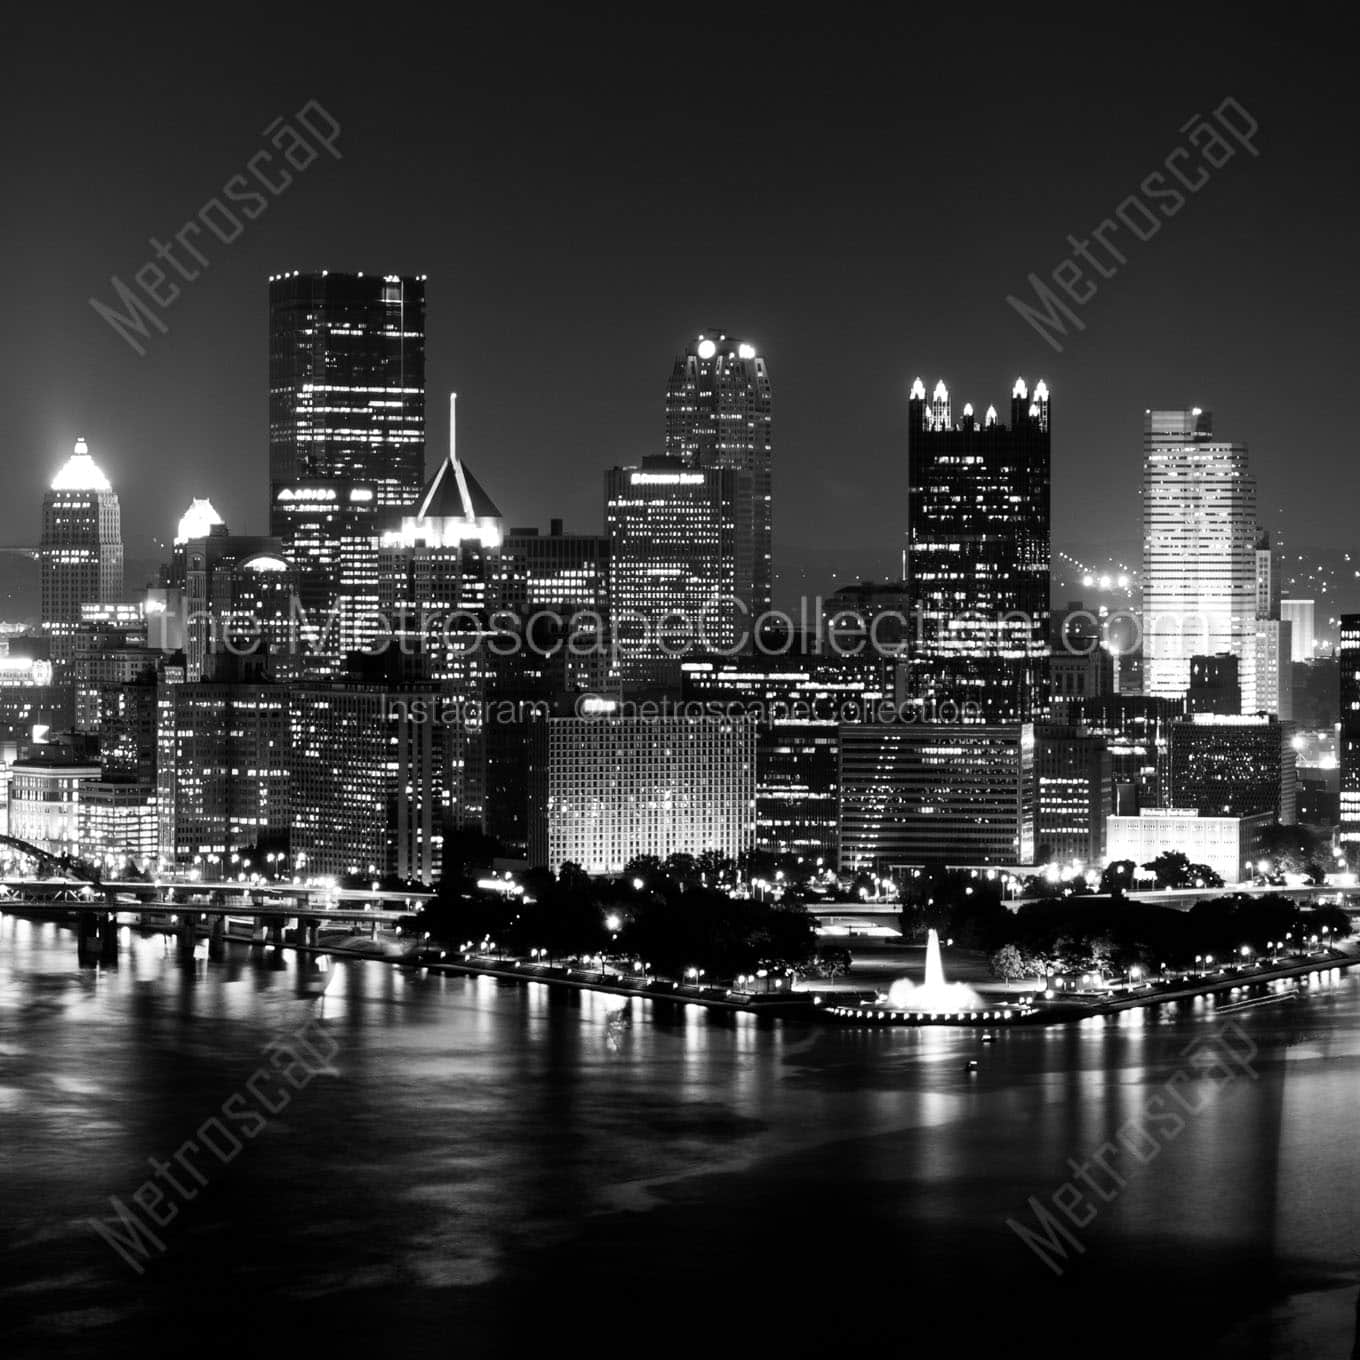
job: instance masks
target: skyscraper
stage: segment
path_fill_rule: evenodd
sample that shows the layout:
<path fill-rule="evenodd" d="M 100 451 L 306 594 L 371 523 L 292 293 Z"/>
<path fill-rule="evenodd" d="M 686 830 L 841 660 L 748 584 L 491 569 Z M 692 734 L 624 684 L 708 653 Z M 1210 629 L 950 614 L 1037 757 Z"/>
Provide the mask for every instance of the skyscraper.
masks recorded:
<path fill-rule="evenodd" d="M 909 497 L 905 573 L 912 639 L 906 692 L 914 699 L 970 704 L 974 721 L 1003 722 L 1027 720 L 1043 711 L 1050 625 L 1050 398 L 1045 382 L 1037 382 L 1032 397 L 1023 378 L 1013 385 L 1009 427 L 1000 423 L 994 406 L 979 421 L 969 403 L 955 423 L 947 386 L 940 380 L 929 403 L 920 377 L 911 388 L 908 416 Z"/>
<path fill-rule="evenodd" d="M 771 608 L 773 584 L 772 547 L 772 443 L 771 390 L 766 362 L 754 346 L 712 328 L 696 337 L 676 359 L 667 388 L 665 453 L 692 468 L 731 468 L 750 475 L 749 487 L 742 492 L 750 502 L 738 548 L 738 577 L 744 582 L 749 579 L 749 596 L 743 596 L 754 620 Z"/>
<path fill-rule="evenodd" d="M 359 645 L 355 621 L 376 606 L 376 558 L 371 547 L 388 510 L 396 512 L 416 504 L 425 481 L 424 277 L 295 272 L 270 278 L 270 534 L 279 538 L 299 574 L 299 595 L 309 616 L 337 610 L 340 616 L 339 652 Z"/>
<path fill-rule="evenodd" d="M 1144 693 L 1155 696 L 1181 698 L 1189 687 L 1190 657 L 1227 652 L 1240 658 L 1246 707 L 1254 707 L 1257 558 L 1256 488 L 1248 469 L 1246 445 L 1214 438 L 1211 412 L 1192 410 L 1149 410 L 1145 413 L 1143 621 Z"/>
<path fill-rule="evenodd" d="M 54 680 L 58 685 L 67 681 L 83 604 L 119 601 L 124 589 L 120 502 L 107 477 L 92 459 L 85 440 L 78 436 L 73 454 L 53 480 L 44 500 L 39 551 L 42 629 L 50 638 Z"/>
<path fill-rule="evenodd" d="M 610 543 L 610 613 L 621 678 L 628 683 L 679 684 L 679 658 L 691 649 L 727 652 L 740 650 L 754 628 L 742 609 L 751 589 L 738 546 L 749 534 L 751 474 L 728 467 L 693 468 L 677 458 L 645 458 L 640 467 L 614 468 L 606 472 L 606 520 Z"/>

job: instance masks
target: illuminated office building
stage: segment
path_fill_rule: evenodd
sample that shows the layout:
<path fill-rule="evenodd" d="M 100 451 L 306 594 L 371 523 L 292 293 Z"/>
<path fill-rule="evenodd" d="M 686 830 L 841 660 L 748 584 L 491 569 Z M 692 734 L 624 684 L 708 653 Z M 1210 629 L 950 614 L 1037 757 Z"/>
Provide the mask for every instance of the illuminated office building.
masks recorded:
<path fill-rule="evenodd" d="M 290 711 L 293 818 L 289 851 L 306 876 L 336 877 L 351 873 L 434 884 L 442 872 L 444 842 L 450 828 L 463 824 L 456 722 L 445 720 L 448 701 L 438 687 L 347 683 L 294 688 Z"/>
<path fill-rule="evenodd" d="M 298 571 L 299 597 L 313 628 L 323 629 L 324 649 L 337 659 L 368 639 L 364 623 L 377 604 L 375 539 L 389 516 L 416 503 L 425 481 L 425 294 L 423 277 L 294 272 L 270 278 L 270 534 L 282 541 L 284 555 Z M 325 619 L 334 611 L 338 622 L 334 641 L 325 634 Z"/>
<path fill-rule="evenodd" d="M 1140 809 L 1162 805 L 1165 768 L 1169 749 L 1171 724 L 1185 714 L 1185 701 L 1126 694 L 1112 694 L 1090 698 L 1061 700 L 1054 703 L 1054 721 L 1075 726 L 1081 734 L 1101 738 L 1110 755 L 1114 812 L 1119 815 L 1135 815 Z"/>
<path fill-rule="evenodd" d="M 218 657 L 219 676 L 199 682 L 161 683 L 157 701 L 157 797 L 160 855 L 175 865 L 198 864 L 209 875 L 226 872 L 231 854 L 250 850 L 261 838 L 285 836 L 291 823 L 288 688 L 262 679 L 262 667 Z"/>
<path fill-rule="evenodd" d="M 49 729 L 63 713 L 62 697 L 53 683 L 53 671 L 50 659 L 51 639 L 44 636 L 19 636 L 8 640 L 8 649 L 0 654 L 0 742 L 12 741 L 17 745 L 34 740 L 34 729 Z"/>
<path fill-rule="evenodd" d="M 1215 438 L 1210 412 L 1194 410 L 1147 410 L 1144 425 L 1143 685 L 1145 694 L 1179 699 L 1189 689 L 1191 656 L 1230 653 L 1240 659 L 1244 706 L 1249 713 L 1255 709 L 1255 621 L 1257 614 L 1257 512 L 1255 483 L 1248 470 L 1246 445 Z"/>
<path fill-rule="evenodd" d="M 904 563 L 912 633 L 908 678 L 911 695 L 926 706 L 948 702 L 972 705 L 968 712 L 976 719 L 991 723 L 1027 720 L 1044 712 L 1050 621 L 1050 398 L 1042 379 L 1031 394 L 1023 378 L 1014 385 L 1007 426 L 991 406 L 980 419 L 969 404 L 955 422 L 948 388 L 939 381 L 930 400 L 919 377 L 912 386 L 908 406 L 908 524 Z"/>
<path fill-rule="evenodd" d="M 586 716 L 541 719 L 533 724 L 530 776 L 529 853 L 531 862 L 557 871 L 566 862 L 578 864 L 589 873 L 619 873 L 634 856 L 716 852 L 736 860 L 753 845 L 755 829 L 755 725 L 748 720 L 717 717 L 613 717 L 610 701 L 599 699 L 595 711 Z"/>
<path fill-rule="evenodd" d="M 454 397 L 450 399 L 450 451 L 416 502 L 395 527 L 383 533 L 378 545 L 378 607 L 391 623 L 394 637 L 403 652 L 413 656 L 412 673 L 460 685 L 483 683 L 489 662 L 486 640 L 494 612 L 501 606 L 504 526 L 500 511 L 457 453 Z"/>
<path fill-rule="evenodd" d="M 562 519 L 552 519 L 547 535 L 534 528 L 510 528 L 503 545 L 503 604 L 510 608 L 568 608 L 607 613 L 608 603 L 609 541 L 606 535 L 564 533 Z"/>
<path fill-rule="evenodd" d="M 675 361 L 666 394 L 665 454 L 695 469 L 731 468 L 745 475 L 738 492 L 748 503 L 739 517 L 740 537 L 736 547 L 739 587 L 753 622 L 771 608 L 773 585 L 772 546 L 772 441 L 771 390 L 766 361 L 753 345 L 711 329 L 693 339 Z"/>
<path fill-rule="evenodd" d="M 72 455 L 59 472 L 44 497 L 39 552 L 42 630 L 51 638 L 51 658 L 56 684 L 67 684 L 83 604 L 119 601 L 124 590 L 124 564 L 119 500 L 104 472 L 95 463 L 83 438 L 77 438 Z"/>
<path fill-rule="evenodd" d="M 608 645 L 609 589 L 609 539 L 604 535 L 565 533 L 561 519 L 552 519 L 547 535 L 534 528 L 511 528 L 505 538 L 502 554 L 502 627 L 513 614 L 519 646 L 506 646 L 491 655 L 487 697 L 498 713 L 557 712 L 564 695 L 608 689 L 615 683 Z M 526 721 L 488 722 L 483 729 L 486 767 L 487 830 L 513 855 L 527 855 L 530 727 Z"/>
<path fill-rule="evenodd" d="M 440 683 L 452 702 L 475 708 L 485 703 L 496 657 L 489 644 L 501 600 L 504 527 L 500 510 L 457 454 L 455 403 L 451 397 L 449 453 L 411 511 L 401 518 L 399 527 L 383 534 L 378 547 L 378 598 L 380 610 L 391 625 L 391 634 L 374 645 L 402 680 Z M 458 726 L 460 746 L 451 758 L 456 768 L 455 816 L 459 826 L 484 826 L 486 799 L 485 734 L 483 728 Z"/>
<path fill-rule="evenodd" d="M 1339 769 L 1339 811 L 1338 830 L 1339 840 L 1353 857 L 1360 852 L 1360 613 L 1341 616 L 1338 653 L 1339 731 L 1337 757 Z"/>
<path fill-rule="evenodd" d="M 915 723 L 855 724 L 841 726 L 839 779 L 840 813 L 839 867 L 842 873 L 879 872 L 941 860 L 962 865 L 1033 863 L 1035 851 L 1035 730 L 1031 724 L 949 726 Z"/>
<path fill-rule="evenodd" d="M 682 700 L 687 704 L 703 704 L 708 712 L 752 715 L 756 723 L 756 849 L 835 864 L 838 821 L 839 726 L 845 721 L 877 721 L 892 700 L 891 665 L 873 654 L 851 657 L 788 654 L 686 659 L 682 664 Z"/>
<path fill-rule="evenodd" d="M 300 483 L 331 482 L 372 486 L 377 506 L 403 508 L 415 503 L 425 482 L 425 286 L 422 278 L 322 272 L 307 275 L 297 271 L 270 278 L 270 475 L 273 491 Z M 286 523 L 275 517 L 270 533 L 283 536 Z"/>
<path fill-rule="evenodd" d="M 1039 862 L 1067 864 L 1077 860 L 1085 865 L 1099 865 L 1104 854 L 1106 821 L 1113 811 L 1112 761 L 1104 738 L 1080 733 L 1076 728 L 1053 725 L 1036 728 L 1035 757 L 1036 795 L 1036 855 Z"/>
<path fill-rule="evenodd" d="M 80 825 L 80 805 L 85 790 L 101 776 L 98 764 L 73 761 L 61 755 L 51 757 L 36 754 L 13 762 L 9 767 L 8 790 L 8 834 L 57 855 L 78 856 L 81 852 Z"/>
<path fill-rule="evenodd" d="M 1292 724 L 1267 715 L 1227 715 L 1215 713 L 1197 713 L 1171 723 L 1169 748 L 1168 807 L 1197 809 L 1202 816 L 1248 817 L 1269 812 L 1285 826 L 1296 823 L 1297 773 Z"/>
<path fill-rule="evenodd" d="M 620 674 L 630 684 L 677 685 L 680 657 L 690 652 L 742 650 L 754 626 L 744 603 L 750 596 L 750 581 L 739 558 L 739 544 L 749 535 L 750 473 L 727 467 L 694 467 L 677 458 L 645 458 L 638 467 L 616 467 L 606 472 L 606 522 L 610 543 L 610 615 Z"/>
<path fill-rule="evenodd" d="M 140 871 L 156 861 L 159 851 L 159 823 L 155 783 L 101 778 L 82 784 L 77 819 L 81 856 L 113 874 L 123 871 L 130 861 Z"/>
<path fill-rule="evenodd" d="M 184 644 L 188 680 L 199 681 L 208 673 L 213 655 L 230 651 L 267 656 L 269 673 L 276 679 L 295 678 L 315 666 L 318 650 L 327 654 L 340 646 L 340 639 L 307 637 L 294 601 L 300 580 L 278 537 L 231 534 L 224 524 L 187 524 L 192 508 L 180 524 L 192 536 L 176 537 L 172 584 L 180 588 L 184 612 Z"/>
<path fill-rule="evenodd" d="M 1203 865 L 1215 871 L 1227 885 L 1242 881 L 1247 865 L 1256 861 L 1263 835 L 1275 819 L 1268 813 L 1244 817 L 1200 815 L 1195 809 L 1144 809 L 1137 815 L 1113 815 L 1107 823 L 1107 853 L 1110 861 L 1129 860 L 1142 866 L 1167 853 L 1183 853 L 1192 864 Z"/>

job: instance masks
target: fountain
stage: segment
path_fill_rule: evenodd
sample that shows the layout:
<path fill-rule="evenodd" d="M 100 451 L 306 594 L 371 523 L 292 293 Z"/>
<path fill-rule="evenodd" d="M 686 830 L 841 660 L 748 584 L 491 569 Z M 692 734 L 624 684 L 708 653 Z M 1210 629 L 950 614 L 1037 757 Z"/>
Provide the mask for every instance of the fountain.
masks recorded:
<path fill-rule="evenodd" d="M 1042 1018 L 1042 1013 L 1027 1000 L 990 1002 L 967 984 L 947 982 L 944 975 L 938 932 L 933 929 L 928 932 L 924 981 L 920 984 L 905 978 L 894 980 L 885 998 L 880 993 L 876 1000 L 832 1001 L 824 1006 L 820 997 L 815 1002 L 827 1020 L 858 1025 L 919 1026 L 941 1025 L 986 1026 Z M 969 1071 L 976 1068 L 976 1061 L 969 1063 Z M 994 1036 L 983 1034 L 984 1040 Z"/>
<path fill-rule="evenodd" d="M 983 1005 L 982 999 L 974 989 L 963 983 L 949 983 L 945 981 L 938 933 L 934 928 L 928 932 L 924 983 L 918 984 L 906 978 L 894 981 L 888 993 L 887 1006 L 893 1010 L 932 1014 L 977 1010 Z"/>

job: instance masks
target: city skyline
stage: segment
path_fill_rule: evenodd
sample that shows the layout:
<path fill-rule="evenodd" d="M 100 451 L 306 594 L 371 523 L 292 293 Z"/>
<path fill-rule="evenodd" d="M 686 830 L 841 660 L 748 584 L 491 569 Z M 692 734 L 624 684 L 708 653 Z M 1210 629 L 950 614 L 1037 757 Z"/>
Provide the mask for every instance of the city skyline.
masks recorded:
<path fill-rule="evenodd" d="M 1333 17 L 1140 8 L 1097 12 L 577 8 L 529 3 L 508 9 L 7 15 L 8 201 L 0 361 L 0 1055 L 0 1191 L 8 1230 L 0 1324 L 4 1360 L 353 1355 L 516 1357 L 575 1342 L 673 1355 L 1047 1357 L 1077 1337 L 1110 1358 L 1360 1356 L 1359 1147 L 1348 1135 L 1360 1024 L 1360 568 L 1350 424 L 1354 117 Z"/>
<path fill-rule="evenodd" d="M 814 100 L 823 130 L 796 111 L 821 33 L 793 30 L 781 72 L 743 114 L 767 140 L 778 195 L 756 211 L 753 234 L 727 255 L 687 251 L 689 217 L 667 228 L 652 213 L 672 192 L 664 174 L 644 170 L 625 226 L 637 242 L 619 253 L 613 197 L 594 203 L 553 169 L 550 149 L 593 128 L 638 90 L 630 82 L 592 111 L 578 110 L 536 151 L 529 136 L 561 82 L 530 55 L 540 85 L 518 112 L 493 99 L 500 58 L 465 73 L 446 108 L 435 103 L 420 54 L 399 130 L 368 94 L 351 113 L 331 95 L 351 61 L 326 34 L 301 36 L 283 20 L 253 83 L 214 103 L 222 78 L 205 69 L 193 99 L 194 149 L 177 129 L 156 129 L 148 97 L 132 91 L 119 132 L 73 119 L 71 99 L 99 99 L 119 62 L 94 64 L 81 92 L 61 81 L 45 44 L 34 44 L 15 93 L 47 109 L 41 151 L 75 177 L 117 137 L 131 181 L 104 206 L 98 246 L 56 216 L 67 182 L 49 173 L 24 189 L 39 229 L 13 262 L 30 276 L 70 279 L 46 323 L 28 324 L 29 290 L 16 290 L 24 343 L 5 369 L 26 399 L 8 401 L 7 443 L 30 457 L 65 446 L 79 429 L 105 447 L 110 477 L 123 484 L 141 466 L 179 502 L 209 493 L 228 522 L 262 534 L 266 413 L 258 388 L 259 293 L 270 273 L 323 268 L 428 274 L 430 390 L 465 393 L 464 427 L 484 466 L 514 468 L 526 491 L 517 519 L 593 523 L 593 487 L 547 490 L 553 468 L 627 464 L 660 451 L 653 392 L 679 346 L 715 318 L 765 352 L 780 402 L 782 589 L 797 593 L 819 573 L 886 576 L 893 571 L 892 520 L 874 493 L 887 469 L 900 466 L 903 386 L 916 371 L 949 370 L 959 393 L 980 392 L 1042 367 L 1065 403 L 1053 509 L 1059 544 L 1075 552 L 1107 540 L 1137 550 L 1140 418 L 1144 407 L 1201 404 L 1252 444 L 1264 501 L 1281 509 L 1270 526 L 1301 547 L 1338 541 L 1345 521 L 1332 499 L 1305 495 L 1346 439 L 1342 403 L 1318 402 L 1318 431 L 1301 447 L 1284 393 L 1342 391 L 1344 370 L 1327 338 L 1345 334 L 1346 294 L 1321 263 L 1344 252 L 1337 211 L 1301 224 L 1286 205 L 1305 201 L 1306 167 L 1333 156 L 1339 134 L 1301 78 L 1318 37 L 1293 30 L 1267 84 L 1248 57 L 1254 25 L 1206 39 L 1203 99 L 1145 60 L 1099 83 L 1082 62 L 1076 86 L 1033 112 L 1026 157 L 998 156 L 992 116 L 1017 87 L 1005 76 L 976 111 L 942 121 L 930 108 L 949 77 L 930 64 L 886 123 L 931 150 L 934 214 L 912 213 L 917 192 L 877 135 L 847 147 L 842 129 L 854 114 Z M 1057 355 L 1005 303 L 1184 139 L 1181 126 L 1231 95 L 1262 125 L 1259 160 L 1241 152 L 1082 309 L 1086 327 Z M 232 245 L 204 244 L 211 263 L 163 316 L 169 328 L 140 359 L 88 305 L 152 254 L 146 238 L 162 239 L 253 154 L 261 128 L 316 97 L 342 126 L 339 161 L 324 153 Z M 882 197 L 884 225 L 829 226 L 821 205 L 790 216 L 800 164 L 837 194 Z M 1003 51 L 1067 45 L 1043 20 L 998 17 L 991 43 L 974 51 L 980 89 Z M 1013 204 L 1006 232 L 985 234 L 968 220 L 959 191 L 985 162 L 996 200 Z M 489 99 L 521 169 L 514 176 L 458 134 Z M 555 248 L 517 210 L 525 193 L 562 199 L 571 231 Z M 433 211 L 393 222 L 363 203 L 384 176 Z M 641 129 L 616 126 L 589 156 L 596 180 L 643 139 Z M 478 168 L 470 182 L 445 171 L 415 190 L 442 135 Z M 141 559 L 169 527 L 139 505 L 128 510 L 129 555 Z M 721 121 L 707 95 L 723 80 L 725 55 L 670 123 Z M 956 20 L 905 24 L 902 33 L 946 51 L 962 35 Z M 13 507 L 0 507 L 0 543 L 26 542 L 26 525 Z M 1258 315 L 1300 332 L 1297 344 L 1270 344 Z M 1156 42 L 1136 24 L 1109 21 L 1135 52 Z M 540 374 L 543 401 L 524 408 L 524 373 Z M 695 172 L 716 193 L 727 172 L 719 159 Z M 1110 116 L 1072 117 L 1097 88 Z M 861 38 L 847 33 L 832 44 L 876 62 Z M 618 31 L 625 48 L 647 41 L 638 20 Z M 531 316 L 511 300 L 527 293 L 549 300 Z M 154 401 L 129 403 L 130 384 L 159 393 Z M 600 357 L 609 356 L 608 401 L 598 380 Z M 19 487 L 40 485 L 36 470 L 18 470 Z M 215 468 L 245 471 L 216 489 Z M 1179 18 L 1188 43 L 1205 21 Z M 1351 189 L 1334 176 L 1327 189 L 1343 201 Z M 513 231 L 488 232 L 510 209 Z"/>

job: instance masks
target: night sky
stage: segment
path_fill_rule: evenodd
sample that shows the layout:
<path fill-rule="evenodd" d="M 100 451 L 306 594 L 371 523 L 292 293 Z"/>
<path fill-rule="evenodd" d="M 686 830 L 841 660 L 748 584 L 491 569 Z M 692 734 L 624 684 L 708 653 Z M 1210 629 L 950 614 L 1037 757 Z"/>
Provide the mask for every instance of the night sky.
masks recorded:
<path fill-rule="evenodd" d="M 0 543 L 35 543 L 43 490 L 80 431 L 121 494 L 129 558 L 152 558 L 192 495 L 209 495 L 234 530 L 264 531 L 267 481 L 267 275 L 292 268 L 427 273 L 431 458 L 445 452 L 444 392 L 460 392 L 460 451 L 512 523 L 599 529 L 604 467 L 661 451 L 664 387 L 675 352 L 697 330 L 715 325 L 755 342 L 768 355 L 775 398 L 775 548 L 781 597 L 895 569 L 904 521 L 906 391 L 912 376 L 947 377 L 956 400 L 1005 409 L 1014 375 L 1046 378 L 1054 394 L 1054 545 L 1081 553 L 1138 554 L 1142 409 L 1194 403 L 1214 410 L 1219 433 L 1248 441 L 1266 522 L 1291 544 L 1349 547 L 1359 475 L 1352 439 L 1356 105 L 1338 35 L 1292 9 L 1272 27 L 1253 17 L 1137 7 L 1070 20 L 1039 17 L 1035 7 L 932 19 L 910 5 L 897 23 L 827 6 L 820 21 L 794 20 L 783 7 L 705 6 L 578 16 L 523 5 L 482 10 L 367 9 L 175 10 L 5 21 L 7 232 L 2 421 L 6 474 Z M 1240 150 L 1148 243 L 1120 236 L 1128 260 L 1079 313 L 1086 324 L 1056 355 L 1004 300 L 1068 256 L 1067 233 L 1085 236 L 1186 138 L 1180 126 L 1230 95 L 1259 120 L 1259 159 Z M 89 306 L 151 258 L 148 236 L 169 237 L 265 144 L 264 128 L 316 99 L 340 122 L 339 161 L 323 154 L 231 244 L 205 240 L 209 266 L 161 316 L 168 327 L 139 358 Z"/>

